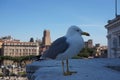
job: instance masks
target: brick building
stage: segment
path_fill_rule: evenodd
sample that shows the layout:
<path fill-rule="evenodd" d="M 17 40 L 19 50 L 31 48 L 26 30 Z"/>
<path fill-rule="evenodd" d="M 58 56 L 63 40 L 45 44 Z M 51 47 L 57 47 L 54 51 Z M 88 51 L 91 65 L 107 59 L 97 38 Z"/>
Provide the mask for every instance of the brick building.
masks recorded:
<path fill-rule="evenodd" d="M 42 42 L 45 47 L 49 47 L 51 44 L 50 31 L 48 30 L 44 30 L 43 35 L 43 37 L 42 41 L 44 42 Z"/>
<path fill-rule="evenodd" d="M 40 47 L 40 54 L 44 54 L 42 53 L 47 49 L 48 49 L 51 44 L 51 42 L 50 31 L 48 30 L 44 30 L 43 34 L 42 43 Z"/>
<path fill-rule="evenodd" d="M 85 42 L 85 47 L 89 48 L 93 48 L 94 46 L 93 45 L 93 41 L 94 40 L 90 39 L 89 40 Z"/>

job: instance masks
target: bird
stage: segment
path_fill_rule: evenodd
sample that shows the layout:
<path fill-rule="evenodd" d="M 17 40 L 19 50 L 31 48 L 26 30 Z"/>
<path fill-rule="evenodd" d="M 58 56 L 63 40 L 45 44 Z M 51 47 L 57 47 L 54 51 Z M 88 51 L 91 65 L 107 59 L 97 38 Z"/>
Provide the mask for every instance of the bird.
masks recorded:
<path fill-rule="evenodd" d="M 84 41 L 82 37 L 82 35 L 90 36 L 90 34 L 86 32 L 83 32 L 78 26 L 74 25 L 73 25 L 69 27 L 67 31 L 66 35 L 63 36 L 55 40 L 47 50 L 41 55 L 40 59 L 53 59 L 62 60 L 62 65 L 63 75 L 68 76 L 68 75 L 72 75 L 74 73 L 78 73 L 74 71 L 70 71 L 69 69 L 69 65 L 68 60 L 69 59 L 76 55 L 81 51 L 84 46 Z M 66 72 L 64 69 L 64 60 L 66 60 Z"/>

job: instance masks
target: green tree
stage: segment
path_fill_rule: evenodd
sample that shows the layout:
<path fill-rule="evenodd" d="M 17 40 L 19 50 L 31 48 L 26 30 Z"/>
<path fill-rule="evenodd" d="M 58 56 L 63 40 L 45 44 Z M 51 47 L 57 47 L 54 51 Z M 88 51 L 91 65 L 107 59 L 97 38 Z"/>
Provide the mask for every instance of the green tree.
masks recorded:
<path fill-rule="evenodd" d="M 84 57 L 88 58 L 89 56 L 93 56 L 95 51 L 95 49 L 93 48 L 83 48 L 78 55 L 80 57 Z"/>
<path fill-rule="evenodd" d="M 0 61 L 6 60 L 10 60 L 14 62 L 12 64 L 18 63 L 17 64 L 17 66 L 21 66 L 22 68 L 22 64 L 23 62 L 25 66 L 26 65 L 26 61 L 30 60 L 28 61 L 32 60 L 32 58 L 36 56 L 33 55 L 28 55 L 30 56 L 21 56 L 17 57 L 5 56 L 0 56 Z"/>
<path fill-rule="evenodd" d="M 83 48 L 78 55 L 80 57 L 88 57 L 89 55 L 88 48 Z"/>

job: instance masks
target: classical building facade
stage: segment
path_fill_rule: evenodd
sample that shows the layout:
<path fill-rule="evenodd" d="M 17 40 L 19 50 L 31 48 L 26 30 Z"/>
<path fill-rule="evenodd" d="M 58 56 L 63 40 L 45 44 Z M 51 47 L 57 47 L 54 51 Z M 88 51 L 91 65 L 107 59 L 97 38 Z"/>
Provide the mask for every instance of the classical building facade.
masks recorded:
<path fill-rule="evenodd" d="M 106 30 L 107 28 L 107 32 L 108 46 L 108 58 L 115 58 L 120 57 L 120 15 L 117 15 L 116 18 L 115 18 L 111 20 L 109 20 L 107 25 L 105 25 Z"/>
<path fill-rule="evenodd" d="M 39 55 L 39 43 L 37 42 L 21 42 L 20 40 L 16 40 L 11 37 L 2 37 L 4 38 L 0 38 L 0 56 L 6 56 L 17 57 L 26 56 L 35 55 Z M 3 60 L 1 63 L 1 64 L 6 65 L 11 65 L 13 62 L 9 60 Z"/>
<path fill-rule="evenodd" d="M 5 41 L 4 43 L 3 41 L 1 52 L 2 50 L 2 55 L 5 56 L 24 56 L 35 55 L 39 55 L 39 47 L 38 43 L 32 42 L 23 42 L 9 41 Z"/>

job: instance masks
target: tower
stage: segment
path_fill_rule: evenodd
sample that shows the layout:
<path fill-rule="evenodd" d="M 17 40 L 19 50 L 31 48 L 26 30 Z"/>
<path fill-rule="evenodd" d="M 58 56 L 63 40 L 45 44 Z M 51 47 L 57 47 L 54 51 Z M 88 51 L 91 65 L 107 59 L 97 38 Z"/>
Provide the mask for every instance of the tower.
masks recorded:
<path fill-rule="evenodd" d="M 90 39 L 89 40 L 85 42 L 85 47 L 89 48 L 93 48 L 93 41 L 94 40 Z"/>
<path fill-rule="evenodd" d="M 92 39 L 89 39 L 88 42 L 88 48 L 93 48 L 93 43 Z"/>
<path fill-rule="evenodd" d="M 45 47 L 49 47 L 51 44 L 50 31 L 48 30 L 44 30 L 43 35 L 43 37 L 42 42 Z"/>

